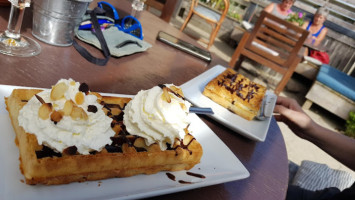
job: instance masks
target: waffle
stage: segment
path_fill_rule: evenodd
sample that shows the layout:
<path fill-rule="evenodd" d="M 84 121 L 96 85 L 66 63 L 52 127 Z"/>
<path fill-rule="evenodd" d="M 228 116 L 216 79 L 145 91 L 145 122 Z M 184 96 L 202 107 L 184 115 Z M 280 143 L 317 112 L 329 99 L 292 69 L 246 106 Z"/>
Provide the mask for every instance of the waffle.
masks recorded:
<path fill-rule="evenodd" d="M 100 152 L 94 151 L 87 155 L 82 155 L 78 153 L 75 146 L 66 148 L 62 153 L 58 153 L 46 146 L 38 144 L 35 134 L 26 133 L 23 128 L 18 125 L 18 117 L 20 109 L 26 104 L 26 102 L 42 90 L 28 89 L 15 89 L 10 96 L 5 98 L 6 104 L 16 136 L 15 142 L 19 149 L 20 155 L 20 169 L 25 178 L 27 184 L 45 184 L 49 185 L 56 184 L 64 184 L 72 182 L 79 182 L 117 177 L 127 177 L 139 174 L 153 174 L 164 170 L 168 171 L 187 170 L 191 168 L 199 162 L 203 152 L 201 145 L 197 142 L 193 136 L 187 133 L 183 140 L 175 140 L 174 145 L 170 145 L 167 150 L 161 151 L 157 144 L 146 146 L 143 138 L 131 135 L 126 130 L 122 122 L 123 116 L 123 108 L 131 100 L 128 98 L 124 98 L 105 96 L 100 97 L 104 112 L 113 119 L 111 126 L 116 134 L 110 139 L 113 141 L 111 145 L 107 145 Z"/>
<path fill-rule="evenodd" d="M 266 87 L 251 81 L 247 78 L 233 70 L 229 68 L 212 80 L 206 85 L 204 89 L 203 94 L 208 97 L 215 102 L 226 108 L 232 112 L 248 120 L 252 120 L 257 114 L 259 110 L 264 97 L 266 91 Z"/>

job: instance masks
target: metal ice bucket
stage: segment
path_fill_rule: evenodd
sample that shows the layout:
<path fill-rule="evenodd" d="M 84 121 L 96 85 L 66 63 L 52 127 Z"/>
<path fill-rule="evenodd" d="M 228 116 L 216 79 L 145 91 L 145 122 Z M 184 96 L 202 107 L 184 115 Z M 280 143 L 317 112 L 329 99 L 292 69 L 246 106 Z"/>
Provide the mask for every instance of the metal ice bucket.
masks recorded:
<path fill-rule="evenodd" d="M 32 34 L 38 39 L 46 43 L 58 46 L 68 46 L 72 45 L 75 33 L 75 30 L 81 21 L 83 16 L 85 13 L 89 4 L 93 0 L 35 0 L 34 2 Z"/>

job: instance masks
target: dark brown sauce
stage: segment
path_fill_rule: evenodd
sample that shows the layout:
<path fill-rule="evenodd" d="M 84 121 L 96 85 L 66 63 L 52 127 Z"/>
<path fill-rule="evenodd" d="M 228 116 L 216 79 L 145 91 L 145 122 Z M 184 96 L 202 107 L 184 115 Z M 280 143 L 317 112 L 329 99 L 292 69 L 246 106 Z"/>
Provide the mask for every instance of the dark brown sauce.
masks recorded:
<path fill-rule="evenodd" d="M 179 180 L 179 183 L 184 184 L 192 184 L 192 182 L 181 180 Z"/>
<path fill-rule="evenodd" d="M 180 145 L 178 145 L 174 148 L 170 148 L 173 150 L 175 150 L 179 147 L 182 147 L 180 148 L 185 149 L 189 151 L 190 155 L 192 154 L 192 151 L 188 149 L 188 147 L 195 139 L 196 138 L 192 138 L 188 144 L 186 145 L 183 144 L 183 139 L 180 140 Z M 176 157 L 178 155 L 176 150 Z M 169 150 L 169 146 L 170 146 L 169 144 L 168 148 Z"/>
<path fill-rule="evenodd" d="M 67 148 L 63 150 L 63 154 L 64 153 L 68 155 L 75 155 L 77 151 L 77 147 L 75 146 L 69 146 L 71 147 L 67 147 Z"/>
<path fill-rule="evenodd" d="M 186 172 L 186 174 L 192 176 L 203 179 L 206 178 L 204 175 L 191 172 Z"/>
<path fill-rule="evenodd" d="M 113 153 L 122 153 L 123 152 L 121 146 L 107 145 L 106 144 L 105 149 L 108 151 L 106 152 Z"/>
<path fill-rule="evenodd" d="M 135 148 L 137 152 L 147 152 L 147 149 L 140 147 L 135 147 L 134 145 L 134 149 Z"/>
<path fill-rule="evenodd" d="M 98 110 L 96 106 L 94 105 L 89 105 L 87 111 L 90 112 L 96 113 Z"/>
<path fill-rule="evenodd" d="M 38 159 L 46 157 L 62 157 L 62 154 L 60 153 L 55 152 L 55 151 L 48 147 L 43 145 L 43 146 L 42 150 L 36 151 L 36 155 Z"/>
<path fill-rule="evenodd" d="M 85 83 L 81 83 L 79 87 L 79 91 L 80 91 L 86 94 L 86 96 L 89 92 L 89 86 Z"/>
<path fill-rule="evenodd" d="M 223 80 L 220 80 L 216 83 L 220 86 L 223 86 L 228 91 L 232 94 L 234 93 L 240 98 L 244 101 L 246 101 L 250 102 L 251 99 L 254 98 L 255 93 L 259 90 L 259 86 L 255 83 L 252 83 L 243 85 L 243 83 L 245 79 L 243 77 L 241 80 L 237 81 L 236 80 L 238 73 L 234 74 L 229 74 L 225 75 Z M 244 97 L 243 94 L 241 92 L 243 88 L 247 88 L 248 92 Z M 226 83 L 226 79 L 229 79 L 230 81 Z"/>
<path fill-rule="evenodd" d="M 121 110 L 125 109 L 120 106 L 121 105 L 116 104 L 112 104 L 104 103 L 105 107 L 108 108 L 117 108 Z"/>
<path fill-rule="evenodd" d="M 168 177 L 170 179 L 174 181 L 176 181 L 176 179 L 174 175 L 170 173 L 166 173 L 166 174 Z"/>

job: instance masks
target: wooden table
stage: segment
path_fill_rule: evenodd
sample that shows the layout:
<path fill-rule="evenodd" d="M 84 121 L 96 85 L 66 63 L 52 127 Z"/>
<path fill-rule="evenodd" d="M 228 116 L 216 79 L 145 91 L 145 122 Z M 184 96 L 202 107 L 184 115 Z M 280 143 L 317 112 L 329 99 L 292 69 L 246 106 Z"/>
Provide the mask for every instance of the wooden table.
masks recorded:
<path fill-rule="evenodd" d="M 155 40 L 158 30 L 163 30 L 194 44 L 198 43 L 157 17 L 147 12 L 143 12 L 141 16 L 145 40 L 154 46 L 146 52 L 120 58 L 111 58 L 106 66 L 98 66 L 90 63 L 80 56 L 78 52 L 72 47 L 58 47 L 39 42 L 43 51 L 37 56 L 25 58 L 0 55 L 0 84 L 16 85 L 48 88 L 62 78 L 72 78 L 77 81 L 87 83 L 92 91 L 125 94 L 135 94 L 142 89 L 148 89 L 160 83 L 172 83 L 180 85 L 198 75 L 216 64 L 227 66 L 226 62 L 214 55 L 212 63 L 207 63 Z M 284 139 L 275 120 L 272 120 L 265 142 L 255 142 L 245 138 L 209 118 L 201 116 L 203 120 L 225 143 L 241 161 L 250 173 L 250 177 L 246 179 L 157 197 L 152 199 L 211 199 L 248 199 L 252 200 L 259 199 L 284 199 L 286 194 L 288 178 L 288 161 Z M 31 10 L 27 9 L 25 15 L 25 21 L 21 32 L 31 37 Z M 5 30 L 9 13 L 9 7 L 0 7 L 0 28 Z M 130 4 L 125 1 L 118 1 L 108 0 L 118 8 L 130 12 Z M 85 45 L 90 51 L 95 52 L 96 48 Z M 95 55 L 101 55 L 97 50 Z M 124 17 L 124 12 L 119 14 Z"/>
<path fill-rule="evenodd" d="M 310 50 L 314 50 L 323 52 L 327 51 L 327 47 L 324 45 L 322 44 L 324 43 L 315 43 L 315 42 L 312 38 L 308 38 L 304 43 L 303 46 L 308 47 Z"/>

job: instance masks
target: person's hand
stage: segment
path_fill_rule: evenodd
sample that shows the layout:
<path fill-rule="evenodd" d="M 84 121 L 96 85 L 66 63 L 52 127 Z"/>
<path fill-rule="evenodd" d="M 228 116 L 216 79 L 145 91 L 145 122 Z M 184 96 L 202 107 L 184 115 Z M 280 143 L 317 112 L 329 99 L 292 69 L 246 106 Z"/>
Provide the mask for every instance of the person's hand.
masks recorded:
<path fill-rule="evenodd" d="M 307 140 L 320 148 L 343 164 L 350 168 L 350 169 L 355 170 L 355 159 L 353 159 L 355 156 L 355 139 L 351 138 L 339 133 L 321 126 L 316 123 L 304 112 L 299 104 L 295 100 L 279 96 L 277 100 L 276 105 L 274 111 L 275 120 L 283 122 L 297 135 L 302 138 Z"/>
<path fill-rule="evenodd" d="M 277 121 L 284 122 L 295 134 L 304 139 L 309 139 L 309 137 L 313 133 L 313 129 L 316 128 L 317 124 L 303 111 L 301 107 L 294 99 L 278 96 L 278 97 L 274 111 L 274 116 Z"/>

